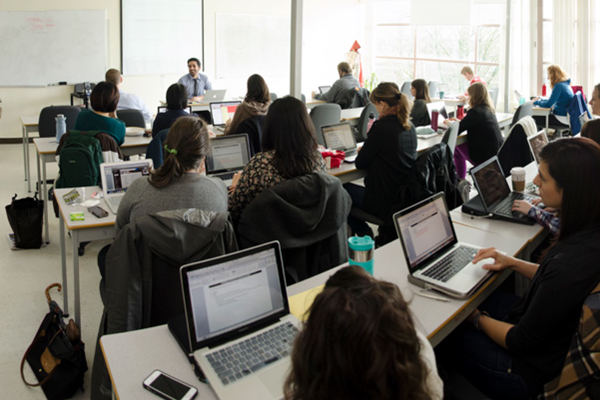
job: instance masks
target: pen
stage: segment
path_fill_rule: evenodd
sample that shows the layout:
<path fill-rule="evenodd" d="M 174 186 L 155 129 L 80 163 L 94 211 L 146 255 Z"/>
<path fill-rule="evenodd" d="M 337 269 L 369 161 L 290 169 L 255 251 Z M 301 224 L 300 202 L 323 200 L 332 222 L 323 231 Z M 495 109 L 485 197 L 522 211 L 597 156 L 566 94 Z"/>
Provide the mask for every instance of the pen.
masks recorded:
<path fill-rule="evenodd" d="M 439 301 L 446 302 L 450 302 L 450 299 L 429 294 L 417 292 L 413 293 L 419 296 L 433 299 Z"/>

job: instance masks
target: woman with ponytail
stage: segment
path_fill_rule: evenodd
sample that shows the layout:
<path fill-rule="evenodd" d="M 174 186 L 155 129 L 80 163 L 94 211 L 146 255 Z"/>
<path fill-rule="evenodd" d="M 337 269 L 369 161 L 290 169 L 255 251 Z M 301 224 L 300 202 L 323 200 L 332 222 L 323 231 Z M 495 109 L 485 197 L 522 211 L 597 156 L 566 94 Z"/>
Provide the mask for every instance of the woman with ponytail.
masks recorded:
<path fill-rule="evenodd" d="M 406 96 L 401 94 L 398 87 L 395 83 L 383 82 L 370 94 L 370 100 L 375 106 L 379 114 L 379 120 L 374 123 L 365 142 L 356 160 L 356 168 L 365 169 L 369 172 L 364 181 L 365 187 L 352 184 L 343 185 L 351 196 L 353 201 L 353 206 L 375 215 L 384 220 L 388 219 L 392 210 L 392 206 L 396 201 L 399 188 L 411 170 L 417 156 L 417 142 L 416 131 L 410 120 L 411 105 Z M 353 233 L 358 235 L 373 234 L 365 222 L 350 216 L 348 221 Z"/>
<path fill-rule="evenodd" d="M 206 177 L 201 174 L 204 169 L 204 162 L 208 147 L 209 136 L 206 124 L 201 119 L 193 117 L 180 117 L 170 129 L 164 144 L 164 162 L 158 170 L 152 172 L 150 177 L 142 177 L 133 182 L 127 191 L 119 207 L 116 222 L 117 231 L 136 218 L 156 212 L 184 208 L 195 208 L 208 211 L 222 212 L 227 211 L 227 190 L 223 181 Z"/>

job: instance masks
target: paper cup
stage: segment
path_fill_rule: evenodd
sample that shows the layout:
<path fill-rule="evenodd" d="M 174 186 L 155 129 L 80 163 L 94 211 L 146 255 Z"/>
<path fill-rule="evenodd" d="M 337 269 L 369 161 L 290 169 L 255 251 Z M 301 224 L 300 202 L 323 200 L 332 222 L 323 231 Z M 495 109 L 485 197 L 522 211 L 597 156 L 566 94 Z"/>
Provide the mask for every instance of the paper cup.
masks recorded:
<path fill-rule="evenodd" d="M 521 167 L 515 167 L 511 169 L 511 176 L 513 188 L 513 191 L 516 191 L 521 192 L 525 190 L 526 175 L 526 171 L 525 168 Z"/>

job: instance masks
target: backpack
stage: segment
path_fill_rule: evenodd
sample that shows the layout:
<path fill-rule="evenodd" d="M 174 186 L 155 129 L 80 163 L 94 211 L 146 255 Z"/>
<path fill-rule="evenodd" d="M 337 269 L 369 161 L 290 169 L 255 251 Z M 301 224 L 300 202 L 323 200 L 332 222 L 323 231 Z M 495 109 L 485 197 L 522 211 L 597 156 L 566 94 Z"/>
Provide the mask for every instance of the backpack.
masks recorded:
<path fill-rule="evenodd" d="M 104 161 L 100 141 L 94 136 L 99 132 L 95 131 L 85 132 L 75 130 L 71 130 L 62 144 L 59 155 L 59 177 L 56 182 L 56 188 L 65 188 L 85 186 L 95 186 L 101 184 L 100 164 Z"/>

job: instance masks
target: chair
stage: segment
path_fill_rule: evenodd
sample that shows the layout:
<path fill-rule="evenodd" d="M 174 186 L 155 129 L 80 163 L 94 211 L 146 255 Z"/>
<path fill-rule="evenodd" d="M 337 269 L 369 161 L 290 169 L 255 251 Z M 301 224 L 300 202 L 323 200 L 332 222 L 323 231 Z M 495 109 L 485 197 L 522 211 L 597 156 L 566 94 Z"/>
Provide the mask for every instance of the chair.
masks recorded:
<path fill-rule="evenodd" d="M 306 103 L 306 96 L 303 94 L 301 94 L 301 100 L 305 105 Z"/>
<path fill-rule="evenodd" d="M 357 129 L 355 133 L 356 141 L 361 142 L 365 141 L 367 137 L 369 120 L 371 115 L 373 115 L 374 119 L 378 119 L 379 115 L 373 103 L 369 103 L 363 109 L 359 118 Z"/>
<path fill-rule="evenodd" d="M 146 123 L 144 119 L 143 113 L 139 110 L 133 109 L 128 109 L 124 110 L 118 110 L 117 113 L 118 119 L 125 123 L 125 127 L 139 127 L 146 128 Z"/>
<path fill-rule="evenodd" d="M 508 135 L 504 141 L 497 154 L 500 163 L 505 177 L 510 175 L 510 170 L 514 167 L 523 167 L 534 161 L 527 139 L 527 135 L 521 120 L 521 122 L 514 125 L 510 130 Z"/>
<path fill-rule="evenodd" d="M 271 92 L 270 95 L 271 101 L 275 101 L 278 97 L 276 93 Z"/>
<path fill-rule="evenodd" d="M 511 128 L 522 118 L 528 116 L 532 117 L 532 113 L 533 103 L 528 101 L 520 105 L 519 106 L 515 112 L 510 127 Z"/>
<path fill-rule="evenodd" d="M 310 115 L 312 121 L 314 126 L 317 140 L 318 144 L 325 145 L 324 140 L 321 129 L 322 126 L 325 126 L 339 123 L 341 119 L 341 109 L 340 105 L 336 104 L 328 103 L 330 104 L 322 104 L 315 107 L 311 110 Z"/>
<path fill-rule="evenodd" d="M 246 248 L 273 240 L 280 240 L 284 262 L 290 280 L 287 284 L 300 281 L 346 262 L 348 258 L 346 222 L 351 205 L 350 196 L 343 187 L 339 179 L 324 173 L 313 173 L 291 179 L 266 189 L 257 196 L 246 208 L 242 214 L 237 229 L 240 248 Z"/>
<path fill-rule="evenodd" d="M 587 114 L 588 119 L 591 119 L 592 117 L 588 109 L 586 104 L 585 97 L 582 92 L 578 91 L 579 92 L 575 93 L 568 107 L 569 124 L 571 131 L 571 136 L 574 136 L 580 133 L 582 127 L 581 122 L 579 118 L 583 113 Z"/>
<path fill-rule="evenodd" d="M 499 92 L 499 88 L 495 87 L 489 89 L 489 94 L 492 101 L 492 103 L 495 109 L 497 106 Z"/>
<path fill-rule="evenodd" d="M 39 118 L 39 137 L 56 137 L 56 116 L 60 114 L 64 115 L 66 119 L 66 125 L 67 131 L 71 130 L 74 128 L 76 120 L 81 108 L 76 106 L 50 106 L 42 109 Z"/>
<path fill-rule="evenodd" d="M 237 134 L 243 133 L 248 134 L 250 145 L 251 157 L 257 153 L 262 151 L 262 131 L 266 117 L 267 116 L 261 115 L 257 115 L 246 119 L 247 120 L 242 121 L 234 133 Z"/>
<path fill-rule="evenodd" d="M 369 90 L 365 88 L 353 88 L 351 94 L 352 92 L 352 99 L 350 103 L 348 108 L 357 108 L 364 107 L 368 104 L 370 104 L 369 98 L 370 94 Z"/>
<path fill-rule="evenodd" d="M 456 145 L 458 133 L 460 122 L 456 121 L 450 125 L 444 134 L 443 139 L 442 137 L 442 142 L 446 144 L 450 150 L 450 151 L 453 156 Z"/>
<path fill-rule="evenodd" d="M 432 99 L 437 99 L 439 96 L 439 83 L 436 81 L 431 81 L 428 83 L 429 89 L 429 94 Z"/>
<path fill-rule="evenodd" d="M 402 84 L 400 92 L 405 95 L 410 99 L 412 100 L 414 99 L 410 91 L 411 86 L 411 82 L 409 81 L 407 81 Z"/>
<path fill-rule="evenodd" d="M 163 129 L 157 134 L 153 137 L 146 150 L 146 158 L 152 159 L 153 163 L 153 168 L 156 170 L 161 166 L 164 161 L 164 153 L 163 144 L 166 139 L 169 129 Z"/>

